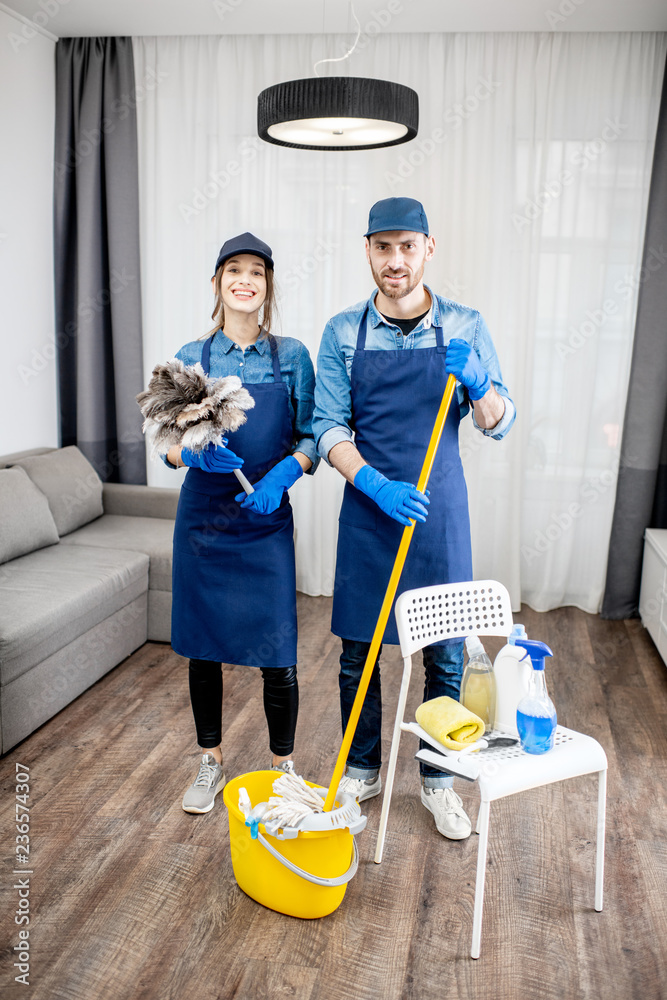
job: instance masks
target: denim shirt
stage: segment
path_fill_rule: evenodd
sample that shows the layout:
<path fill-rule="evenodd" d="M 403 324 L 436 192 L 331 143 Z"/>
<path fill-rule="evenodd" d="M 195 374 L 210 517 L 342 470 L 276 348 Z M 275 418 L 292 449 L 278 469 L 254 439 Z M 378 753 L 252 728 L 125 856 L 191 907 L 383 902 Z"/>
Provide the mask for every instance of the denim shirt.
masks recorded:
<path fill-rule="evenodd" d="M 383 350 L 436 347 L 435 326 L 442 326 L 445 345 L 452 338 L 462 338 L 474 348 L 482 364 L 489 374 L 496 390 L 505 400 L 505 413 L 492 429 L 480 429 L 473 415 L 473 422 L 485 435 L 499 440 L 507 434 L 516 417 L 516 410 L 503 381 L 498 358 L 488 329 L 479 311 L 434 294 L 429 287 L 425 286 L 431 297 L 431 308 L 408 336 L 403 336 L 400 328 L 387 322 L 375 306 L 376 289 L 368 301 L 369 310 L 366 350 Z M 367 303 L 362 301 L 333 317 L 326 325 L 319 350 L 313 429 L 319 453 L 328 461 L 328 453 L 336 444 L 353 439 L 350 375 L 360 321 Z M 469 397 L 464 387 L 457 382 L 457 398 L 462 419 L 470 408 Z"/>
<path fill-rule="evenodd" d="M 292 453 L 298 451 L 311 460 L 312 465 L 308 472 L 313 474 L 319 463 L 312 427 L 315 377 L 312 361 L 305 345 L 295 338 L 285 337 L 276 337 L 281 374 L 288 387 L 292 415 L 293 437 Z M 209 375 L 214 378 L 236 375 L 246 384 L 273 382 L 273 368 L 269 341 L 264 336 L 244 350 L 219 330 L 215 335 L 211 344 Z M 187 343 L 174 355 L 188 366 L 202 361 L 204 339 Z M 170 468 L 175 467 L 163 456 L 165 462 Z"/>

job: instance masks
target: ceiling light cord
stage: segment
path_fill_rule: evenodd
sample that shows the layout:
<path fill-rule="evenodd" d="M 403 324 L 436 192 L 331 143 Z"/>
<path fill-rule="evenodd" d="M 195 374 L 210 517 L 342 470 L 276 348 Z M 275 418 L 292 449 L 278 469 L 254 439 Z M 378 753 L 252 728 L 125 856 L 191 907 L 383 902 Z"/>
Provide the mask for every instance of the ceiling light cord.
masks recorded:
<path fill-rule="evenodd" d="M 320 76 L 316 68 L 323 63 L 332 62 L 338 62 L 343 61 L 348 58 L 353 53 L 357 46 L 361 33 L 361 26 L 356 14 L 353 4 L 350 4 L 352 14 L 357 25 L 357 35 L 351 48 L 341 57 L 323 59 L 319 60 L 314 64 L 313 69 L 315 76 Z"/>

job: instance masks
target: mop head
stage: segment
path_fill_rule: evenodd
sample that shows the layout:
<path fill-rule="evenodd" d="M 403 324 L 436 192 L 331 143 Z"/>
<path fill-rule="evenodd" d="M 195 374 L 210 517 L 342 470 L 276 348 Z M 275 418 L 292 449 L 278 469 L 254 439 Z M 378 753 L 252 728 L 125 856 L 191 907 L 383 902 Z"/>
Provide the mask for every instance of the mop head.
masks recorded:
<path fill-rule="evenodd" d="M 236 431 L 247 419 L 245 411 L 254 406 L 254 400 L 236 375 L 214 379 L 207 376 L 199 362 L 189 367 L 175 357 L 166 363 L 155 366 L 147 389 L 136 397 L 144 418 L 143 430 L 151 444 L 151 457 L 165 455 L 173 445 L 185 447 L 194 452 L 204 451 L 211 443 L 218 445 L 224 433 Z"/>
<path fill-rule="evenodd" d="M 361 815 L 360 806 L 353 794 L 344 792 L 337 794 L 336 807 L 328 811 L 324 809 L 327 789 L 309 784 L 301 777 L 292 773 L 287 773 L 272 781 L 272 790 L 275 794 L 267 801 L 259 802 L 252 808 L 247 788 L 239 787 L 239 811 L 244 815 L 246 826 L 250 827 L 252 837 L 257 839 L 259 824 L 264 824 L 267 833 L 280 839 L 296 836 L 297 832 L 323 832 L 345 828 L 354 834 L 362 831 L 366 824 L 366 817 Z"/>
<path fill-rule="evenodd" d="M 273 783 L 273 790 L 276 795 L 269 797 L 268 808 L 261 819 L 265 823 L 271 823 L 278 827 L 294 827 L 300 824 L 310 814 L 323 812 L 324 801 L 319 793 L 306 783 L 301 776 L 291 773 L 285 773 Z"/>

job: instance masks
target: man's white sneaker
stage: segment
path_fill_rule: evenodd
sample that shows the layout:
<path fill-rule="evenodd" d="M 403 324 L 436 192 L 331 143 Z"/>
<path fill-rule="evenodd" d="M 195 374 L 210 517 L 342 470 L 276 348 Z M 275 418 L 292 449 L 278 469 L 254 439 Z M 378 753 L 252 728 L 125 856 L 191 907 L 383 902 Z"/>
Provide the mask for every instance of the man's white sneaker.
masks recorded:
<path fill-rule="evenodd" d="M 339 791 L 353 794 L 356 798 L 358 803 L 380 794 L 382 785 L 381 776 L 378 774 L 375 778 L 365 779 L 357 779 L 352 777 L 344 776 L 341 780 L 339 786 Z"/>
<path fill-rule="evenodd" d="M 422 786 L 421 791 L 421 800 L 424 806 L 433 814 L 438 831 L 447 838 L 457 840 L 465 839 L 470 836 L 472 828 L 471 822 L 464 809 L 460 797 L 450 788 L 434 788 Z"/>

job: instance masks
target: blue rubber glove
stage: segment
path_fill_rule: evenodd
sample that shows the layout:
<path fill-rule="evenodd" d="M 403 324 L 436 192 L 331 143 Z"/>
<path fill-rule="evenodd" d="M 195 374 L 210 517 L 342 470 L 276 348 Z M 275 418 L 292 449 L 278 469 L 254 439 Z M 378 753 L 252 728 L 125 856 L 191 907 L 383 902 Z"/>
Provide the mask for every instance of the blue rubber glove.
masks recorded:
<path fill-rule="evenodd" d="M 193 468 L 198 468 L 205 472 L 227 473 L 242 467 L 244 460 L 226 447 L 227 439 L 223 437 L 221 445 L 210 444 L 202 452 L 194 452 L 187 448 L 181 448 L 181 461 L 186 465 Z"/>
<path fill-rule="evenodd" d="M 280 505 L 284 492 L 292 486 L 304 473 L 300 463 L 290 454 L 270 470 L 264 477 L 254 484 L 254 492 L 249 495 L 243 492 L 235 496 L 241 507 L 262 514 L 269 514 L 275 511 Z"/>
<path fill-rule="evenodd" d="M 374 501 L 382 511 L 403 525 L 408 526 L 412 520 L 424 522 L 428 513 L 427 507 L 430 502 L 427 496 L 418 491 L 414 485 L 406 482 L 389 480 L 374 468 L 365 464 L 355 475 L 354 486 Z"/>
<path fill-rule="evenodd" d="M 453 338 L 447 344 L 445 368 L 447 372 L 454 375 L 460 383 L 466 387 L 471 400 L 479 400 L 484 396 L 491 386 L 491 379 L 488 372 L 482 365 L 476 352 L 465 340 L 458 338 Z"/>

